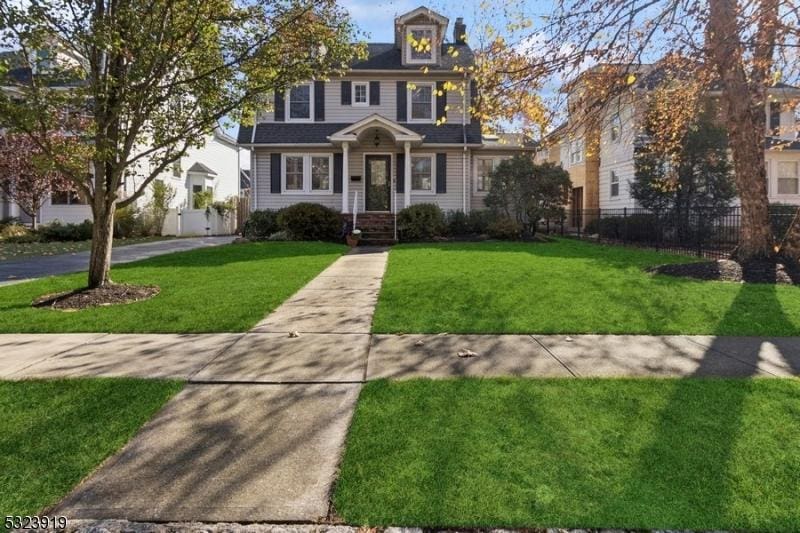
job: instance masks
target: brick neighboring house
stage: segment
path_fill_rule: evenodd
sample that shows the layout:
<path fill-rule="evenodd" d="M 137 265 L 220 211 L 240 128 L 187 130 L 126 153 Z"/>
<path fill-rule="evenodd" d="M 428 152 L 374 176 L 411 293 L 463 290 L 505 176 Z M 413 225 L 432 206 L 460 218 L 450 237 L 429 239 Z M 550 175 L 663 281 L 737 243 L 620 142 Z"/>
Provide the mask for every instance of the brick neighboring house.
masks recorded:
<path fill-rule="evenodd" d="M 579 110 L 575 110 L 568 104 L 570 111 L 567 121 L 549 135 L 547 149 L 537 154 L 537 158 L 559 163 L 570 173 L 573 185 L 570 207 L 578 209 L 617 209 L 638 207 L 630 193 L 630 184 L 634 179 L 634 155 L 637 142 L 641 141 L 643 132 L 644 94 L 654 88 L 653 79 L 658 77 L 652 66 L 644 66 L 634 89 L 607 106 L 605 114 L 600 121 L 592 121 L 592 128 L 583 123 Z M 765 154 L 767 169 L 769 203 L 800 204 L 800 143 L 797 113 L 800 88 L 784 84 L 779 84 L 767 90 L 768 100 L 765 104 L 766 125 Z M 719 92 L 709 91 L 708 98 L 718 97 Z"/>
<path fill-rule="evenodd" d="M 252 209 L 276 209 L 300 202 L 315 202 L 340 211 L 343 215 L 369 213 L 358 220 L 367 240 L 389 225 L 398 211 L 413 204 L 434 203 L 446 211 L 481 209 L 489 186 L 488 173 L 502 159 L 533 148 L 512 135 L 482 136 L 480 123 L 467 111 L 477 91 L 467 69 L 474 61 L 473 52 L 463 39 L 467 29 L 460 18 L 453 24 L 453 41 L 447 42 L 449 18 L 421 6 L 394 19 L 395 41 L 390 43 L 368 43 L 368 58 L 352 64 L 345 76 L 327 81 L 313 80 L 273 96 L 275 105 L 257 115 L 255 126 L 240 126 L 238 143 L 251 149 Z M 433 42 L 429 52 L 416 51 L 408 36 Z M 376 224 L 371 236 L 368 224 Z"/>

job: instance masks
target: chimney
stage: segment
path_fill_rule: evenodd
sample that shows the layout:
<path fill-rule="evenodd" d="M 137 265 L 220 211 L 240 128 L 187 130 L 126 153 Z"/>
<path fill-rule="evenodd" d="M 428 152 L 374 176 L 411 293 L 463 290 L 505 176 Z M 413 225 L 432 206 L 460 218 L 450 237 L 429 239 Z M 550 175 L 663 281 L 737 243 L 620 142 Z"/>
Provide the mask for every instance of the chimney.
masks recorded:
<path fill-rule="evenodd" d="M 455 22 L 453 32 L 453 39 L 456 44 L 466 44 L 466 26 L 463 21 L 463 17 L 458 17 Z"/>

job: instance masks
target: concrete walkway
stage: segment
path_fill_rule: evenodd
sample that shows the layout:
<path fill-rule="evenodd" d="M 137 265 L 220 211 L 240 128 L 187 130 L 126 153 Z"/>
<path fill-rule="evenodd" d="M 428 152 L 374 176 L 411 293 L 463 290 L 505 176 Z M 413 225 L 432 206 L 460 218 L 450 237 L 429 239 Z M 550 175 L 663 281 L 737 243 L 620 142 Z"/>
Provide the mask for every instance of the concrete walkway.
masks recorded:
<path fill-rule="evenodd" d="M 386 250 L 370 250 L 343 256 L 251 330 L 241 334 L 176 335 L 69 334 L 61 335 L 0 335 L 0 379 L 93 376 L 127 376 L 185 379 L 190 383 L 117 454 L 106 462 L 49 513 L 84 519 L 116 519 L 137 521 L 318 522 L 329 516 L 329 497 L 347 431 L 363 381 L 388 378 L 480 376 L 574 377 L 581 376 L 788 376 L 800 374 L 800 338 L 678 336 L 510 335 L 370 335 L 371 321 L 387 260 Z"/>
<path fill-rule="evenodd" d="M 24 258 L 14 260 L 0 261 L 0 286 L 24 280 L 87 270 L 90 255 L 89 250 L 72 254 L 65 254 Z M 112 264 L 121 264 L 170 253 L 217 245 L 227 244 L 233 241 L 234 236 L 217 236 L 211 237 L 182 238 L 128 245 L 114 248 L 112 252 Z"/>

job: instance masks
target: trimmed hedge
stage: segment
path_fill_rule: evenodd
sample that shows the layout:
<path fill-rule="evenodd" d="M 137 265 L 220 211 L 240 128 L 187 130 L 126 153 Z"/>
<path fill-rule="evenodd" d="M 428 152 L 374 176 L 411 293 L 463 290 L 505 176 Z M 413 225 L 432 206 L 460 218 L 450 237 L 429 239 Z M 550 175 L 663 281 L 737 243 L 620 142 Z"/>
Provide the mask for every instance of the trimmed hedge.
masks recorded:
<path fill-rule="evenodd" d="M 343 222 L 339 214 L 336 210 L 314 203 L 305 202 L 292 205 L 281 210 L 277 216 L 277 221 L 280 228 L 288 231 L 293 240 L 337 241 L 342 239 L 342 232 Z"/>
<path fill-rule="evenodd" d="M 279 210 L 256 210 L 251 213 L 245 223 L 243 229 L 243 237 L 253 240 L 262 240 L 267 239 L 272 235 L 282 230 L 278 223 Z"/>
<path fill-rule="evenodd" d="M 401 210 L 397 216 L 397 224 L 399 235 L 401 241 L 428 241 L 444 235 L 447 228 L 444 214 L 438 205 L 430 203 L 423 203 L 410 206 Z"/>

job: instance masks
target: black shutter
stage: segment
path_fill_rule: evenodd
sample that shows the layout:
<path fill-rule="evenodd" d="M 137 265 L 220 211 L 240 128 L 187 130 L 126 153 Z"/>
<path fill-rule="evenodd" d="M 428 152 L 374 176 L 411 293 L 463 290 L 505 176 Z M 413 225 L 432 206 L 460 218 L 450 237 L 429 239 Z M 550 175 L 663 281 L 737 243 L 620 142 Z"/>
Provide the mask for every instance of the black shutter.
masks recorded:
<path fill-rule="evenodd" d="M 333 186 L 333 193 L 343 193 L 343 153 L 335 153 L 333 157 L 334 159 L 334 171 L 333 175 L 334 179 Z"/>
<path fill-rule="evenodd" d="M 276 91 L 274 97 L 274 120 L 277 122 L 281 122 L 285 121 L 285 104 L 284 95 L 282 91 Z"/>
<path fill-rule="evenodd" d="M 474 108 L 477 103 L 478 93 L 477 82 L 473 79 L 470 83 L 470 106 Z"/>
<path fill-rule="evenodd" d="M 351 105 L 352 101 L 351 90 L 352 92 L 352 86 L 351 81 L 343 80 L 341 83 L 341 105 Z"/>
<path fill-rule="evenodd" d="M 407 90 L 405 81 L 397 81 L 397 122 L 407 122 Z"/>
<path fill-rule="evenodd" d="M 315 108 L 314 115 L 314 120 L 318 122 L 325 122 L 325 81 L 314 81 L 314 104 Z"/>
<path fill-rule="evenodd" d="M 781 107 L 780 103 L 776 102 L 770 102 L 770 106 L 769 129 L 768 135 L 777 135 L 779 131 L 780 125 L 780 117 Z"/>
<path fill-rule="evenodd" d="M 436 83 L 436 119 L 438 120 L 446 118 L 446 99 L 447 92 L 445 88 L 445 82 L 441 81 Z M 441 95 L 439 94 L 441 91 Z"/>
<path fill-rule="evenodd" d="M 447 166 L 446 161 L 447 157 L 447 153 L 436 153 L 436 193 L 439 194 L 446 193 Z"/>
<path fill-rule="evenodd" d="M 404 153 L 399 153 L 396 157 L 396 181 L 397 193 L 404 193 L 405 166 Z"/>
<path fill-rule="evenodd" d="M 369 106 L 375 106 L 380 105 L 380 81 L 369 81 Z"/>
<path fill-rule="evenodd" d="M 271 194 L 281 194 L 281 162 L 282 158 L 280 153 L 271 153 Z"/>

